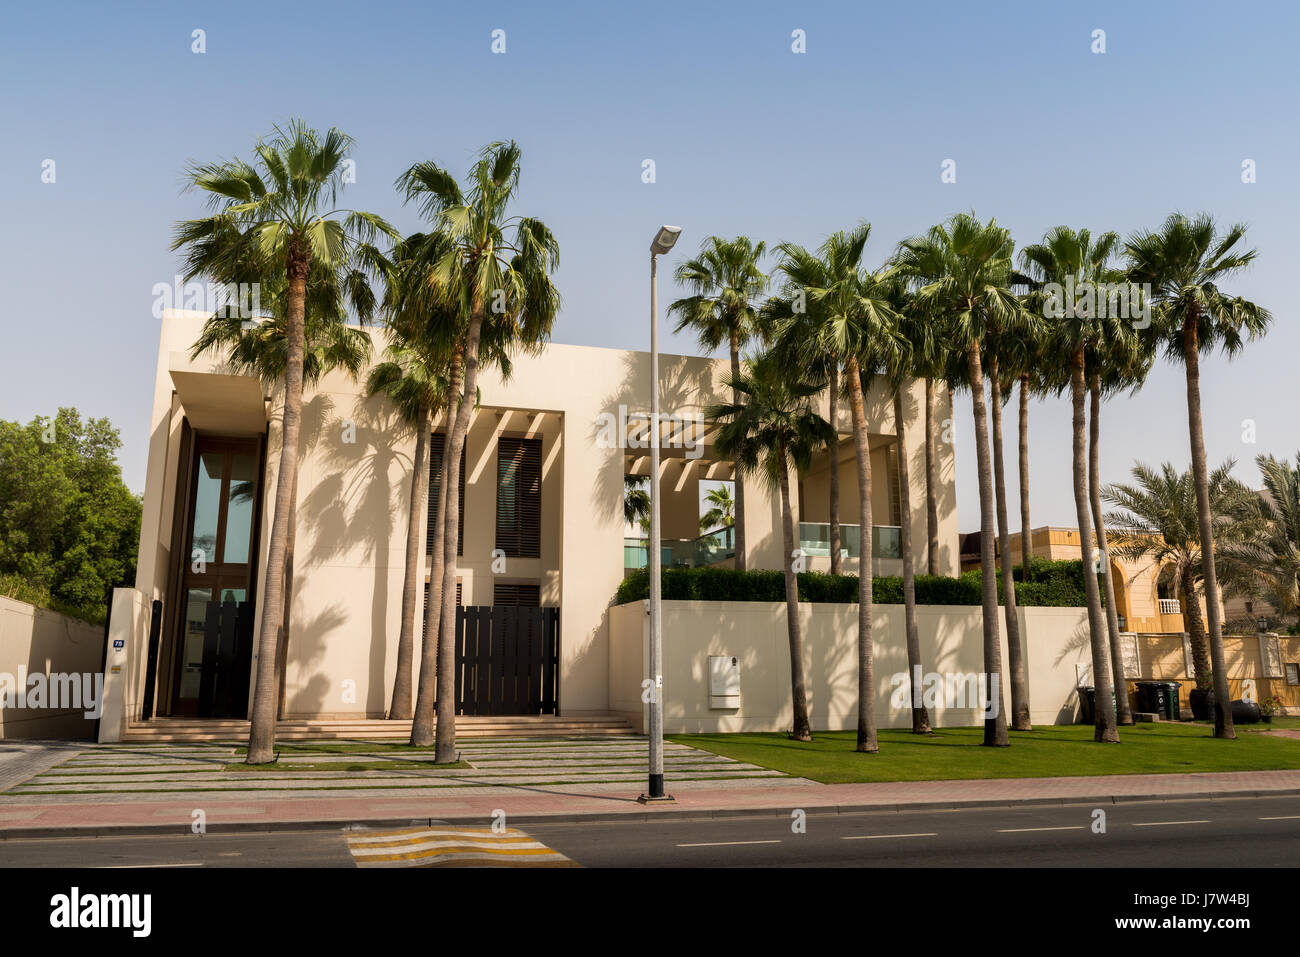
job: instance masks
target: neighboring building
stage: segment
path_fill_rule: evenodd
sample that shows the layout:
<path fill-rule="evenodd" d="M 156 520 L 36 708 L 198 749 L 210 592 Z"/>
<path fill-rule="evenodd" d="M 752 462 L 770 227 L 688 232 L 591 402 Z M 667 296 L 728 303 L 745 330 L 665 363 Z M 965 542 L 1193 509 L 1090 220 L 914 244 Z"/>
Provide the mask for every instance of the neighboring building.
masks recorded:
<path fill-rule="evenodd" d="M 487 370 L 460 467 L 463 527 L 456 590 L 462 605 L 556 608 L 546 618 L 514 611 L 512 621 L 559 623 L 551 695 L 565 716 L 609 714 L 609 607 L 627 568 L 643 564 L 645 548 L 629 541 L 623 514 L 624 475 L 648 475 L 649 353 L 550 344 L 538 356 L 517 356 L 509 383 Z M 105 721 L 105 741 L 146 716 L 246 717 L 279 459 L 279 400 L 254 377 L 231 374 L 216 357 L 188 358 L 206 314 L 168 310 L 161 326 L 136 587 L 115 596 L 112 633 L 125 636 L 110 660 L 119 727 Z M 381 718 L 389 707 L 399 626 L 414 436 L 385 398 L 365 399 L 363 386 L 334 373 L 304 395 L 290 625 L 283 695 L 284 718 Z M 667 564 L 728 564 L 725 535 L 699 539 L 699 482 L 735 480 L 734 467 L 714 446 L 715 428 L 703 421 L 702 408 L 731 398 L 721 386 L 726 360 L 661 355 L 663 537 Z M 900 522 L 909 521 L 922 568 L 926 538 L 924 468 L 911 468 L 912 515 L 899 514 L 897 455 L 923 462 L 922 387 L 912 382 L 907 403 L 917 421 L 899 450 L 891 401 L 879 385 L 866 398 L 873 460 L 874 574 L 901 574 L 897 545 Z M 842 402 L 836 455 L 820 454 L 794 487 L 797 529 L 812 570 L 827 570 L 828 469 L 839 468 L 846 572 L 858 572 L 857 481 L 848 410 Z M 748 567 L 779 569 L 783 551 L 778 500 L 759 480 L 745 480 Z M 940 444 L 940 571 L 958 573 L 953 449 Z M 443 423 L 435 423 L 433 475 L 438 476 Z M 383 353 L 382 331 L 373 332 L 376 357 Z M 939 418 L 951 415 L 941 391 Z"/>
<path fill-rule="evenodd" d="M 1183 598 L 1175 584 L 1173 566 L 1168 564 L 1157 569 L 1152 558 L 1135 561 L 1117 555 L 1111 552 L 1112 583 L 1116 593 L 1116 609 L 1123 630 L 1138 633 L 1180 633 L 1185 631 Z M 1042 526 L 1031 531 L 1030 552 L 1034 557 L 1055 560 L 1080 560 L 1082 552 L 1078 528 Z M 1225 631 L 1252 634 L 1258 630 L 1258 619 L 1264 617 L 1271 625 L 1276 623 L 1276 614 L 1265 600 L 1234 597 L 1223 599 Z M 960 535 L 960 564 L 962 571 L 978 569 L 980 564 L 980 531 Z M 1019 532 L 1009 535 L 1009 551 L 1013 566 L 1021 563 L 1021 536 Z M 1203 595 L 1198 598 L 1204 623 L 1205 618 L 1205 600 Z M 1000 568 L 1001 557 L 996 536 L 995 550 Z"/>

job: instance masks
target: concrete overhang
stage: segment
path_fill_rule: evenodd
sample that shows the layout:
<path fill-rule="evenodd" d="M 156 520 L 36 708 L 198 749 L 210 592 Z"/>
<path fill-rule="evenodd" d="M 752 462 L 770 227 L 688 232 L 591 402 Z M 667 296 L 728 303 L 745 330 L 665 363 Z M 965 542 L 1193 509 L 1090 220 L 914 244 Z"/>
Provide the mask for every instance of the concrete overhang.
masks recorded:
<path fill-rule="evenodd" d="M 169 372 L 178 397 L 192 428 L 203 431 L 231 435 L 259 435 L 266 430 L 268 404 L 264 396 L 262 383 L 257 377 L 216 371 L 198 371 L 184 353 L 171 353 Z"/>

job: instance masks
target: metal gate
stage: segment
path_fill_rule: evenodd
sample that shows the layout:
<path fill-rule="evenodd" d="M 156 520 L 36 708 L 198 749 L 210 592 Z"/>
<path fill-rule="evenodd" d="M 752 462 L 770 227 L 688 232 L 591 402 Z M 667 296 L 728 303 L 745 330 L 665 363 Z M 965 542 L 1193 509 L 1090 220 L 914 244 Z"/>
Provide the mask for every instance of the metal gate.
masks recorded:
<path fill-rule="evenodd" d="M 247 718 L 250 670 L 253 635 L 253 602 L 207 601 L 204 629 L 202 672 L 198 702 L 199 717 L 235 718 Z"/>
<path fill-rule="evenodd" d="M 456 713 L 466 715 L 529 715 L 557 713 L 559 607 L 491 606 L 458 606 L 456 618 Z"/>

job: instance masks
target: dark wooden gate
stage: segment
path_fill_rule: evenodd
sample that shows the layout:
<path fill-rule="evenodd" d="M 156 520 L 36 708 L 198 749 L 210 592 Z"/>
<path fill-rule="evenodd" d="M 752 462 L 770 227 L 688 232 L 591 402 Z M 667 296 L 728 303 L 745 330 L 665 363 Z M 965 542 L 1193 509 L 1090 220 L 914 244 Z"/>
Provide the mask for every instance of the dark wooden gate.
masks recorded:
<path fill-rule="evenodd" d="M 247 718 L 248 694 L 253 636 L 253 602 L 209 601 L 206 607 L 201 681 L 198 702 L 199 717 L 233 718 L 242 719 Z"/>
<path fill-rule="evenodd" d="M 557 713 L 559 607 L 491 606 L 458 606 L 456 622 L 456 713 L 467 715 L 528 715 Z"/>

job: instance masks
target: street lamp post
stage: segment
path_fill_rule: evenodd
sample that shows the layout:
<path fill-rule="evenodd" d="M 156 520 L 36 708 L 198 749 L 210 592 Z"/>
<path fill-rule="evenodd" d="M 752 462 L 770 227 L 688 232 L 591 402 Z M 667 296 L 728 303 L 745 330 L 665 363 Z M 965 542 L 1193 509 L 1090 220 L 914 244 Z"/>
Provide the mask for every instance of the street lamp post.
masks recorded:
<path fill-rule="evenodd" d="M 657 256 L 669 252 L 673 247 L 681 231 L 679 227 L 665 225 L 660 228 L 650 245 L 651 377 L 650 446 L 651 450 L 649 571 L 650 591 L 649 603 L 651 692 L 649 730 L 649 775 L 647 792 L 639 797 L 641 802 L 664 802 L 674 800 L 665 792 L 663 762 L 663 704 L 661 601 L 661 527 L 660 462 L 658 345 L 657 340 Z"/>

